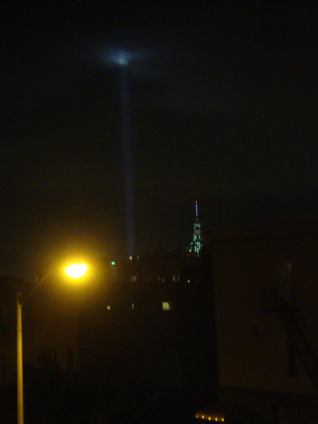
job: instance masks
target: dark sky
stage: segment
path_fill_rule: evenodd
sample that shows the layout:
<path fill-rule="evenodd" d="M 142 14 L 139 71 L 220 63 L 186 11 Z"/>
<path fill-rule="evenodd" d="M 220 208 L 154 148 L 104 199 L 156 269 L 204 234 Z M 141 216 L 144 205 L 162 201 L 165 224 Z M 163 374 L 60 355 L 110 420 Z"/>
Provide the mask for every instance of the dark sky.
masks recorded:
<path fill-rule="evenodd" d="M 13 264 L 14 275 L 25 275 L 38 261 L 75 246 L 112 258 L 125 256 L 125 212 L 122 131 L 118 68 L 110 63 L 110 53 L 116 49 L 126 48 L 136 56 L 130 66 L 130 86 L 136 243 L 137 253 L 152 250 L 160 242 L 165 249 L 180 249 L 191 240 L 195 199 L 199 202 L 200 219 L 204 230 L 241 228 L 250 225 L 263 225 L 315 220 L 317 216 L 318 97 L 317 92 L 317 2 L 281 2 L 173 1 L 149 2 L 148 8 L 137 1 L 92 1 L 7 2 L 2 11 L 1 64 L 0 73 L 2 85 L 1 120 L 1 182 L 0 203 L 1 270 L 5 274 Z"/>

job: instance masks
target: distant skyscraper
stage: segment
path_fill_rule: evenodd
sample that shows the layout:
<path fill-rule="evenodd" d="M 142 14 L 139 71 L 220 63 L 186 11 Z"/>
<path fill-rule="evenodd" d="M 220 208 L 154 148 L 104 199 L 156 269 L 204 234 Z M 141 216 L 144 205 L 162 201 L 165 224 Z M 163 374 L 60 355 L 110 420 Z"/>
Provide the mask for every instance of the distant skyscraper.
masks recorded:
<path fill-rule="evenodd" d="M 200 256 L 200 252 L 202 248 L 201 226 L 201 225 L 200 221 L 199 223 L 198 212 L 198 204 L 197 200 L 195 204 L 196 212 L 196 218 L 193 229 L 193 239 L 189 247 L 189 253 L 192 253 L 199 257 Z"/>

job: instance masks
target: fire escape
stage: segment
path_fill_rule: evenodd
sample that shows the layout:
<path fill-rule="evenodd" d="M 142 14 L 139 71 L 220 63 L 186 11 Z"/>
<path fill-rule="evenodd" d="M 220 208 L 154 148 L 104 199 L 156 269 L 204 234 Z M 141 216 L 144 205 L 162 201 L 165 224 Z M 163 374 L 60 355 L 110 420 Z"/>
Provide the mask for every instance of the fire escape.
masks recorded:
<path fill-rule="evenodd" d="M 294 296 L 282 296 L 281 290 L 275 289 L 272 289 L 263 291 L 263 312 L 268 313 L 274 313 L 278 314 L 285 327 L 290 339 L 294 346 L 309 376 L 317 391 L 318 391 L 318 362 L 313 350 L 310 335 L 308 329 L 295 304 Z"/>

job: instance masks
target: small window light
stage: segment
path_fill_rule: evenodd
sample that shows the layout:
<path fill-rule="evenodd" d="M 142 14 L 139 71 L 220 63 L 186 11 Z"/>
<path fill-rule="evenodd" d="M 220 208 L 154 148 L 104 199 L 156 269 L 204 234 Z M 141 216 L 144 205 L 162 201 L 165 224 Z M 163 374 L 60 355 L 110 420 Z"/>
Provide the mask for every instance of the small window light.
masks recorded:
<path fill-rule="evenodd" d="M 192 281 L 188 280 L 187 279 L 187 283 L 190 283 Z"/>
<path fill-rule="evenodd" d="M 168 311 L 172 309 L 171 306 L 172 305 L 168 302 L 162 302 L 162 309 L 166 311 Z"/>
<path fill-rule="evenodd" d="M 133 310 L 135 307 L 134 303 L 131 304 L 131 309 Z"/>
<path fill-rule="evenodd" d="M 107 305 L 107 310 L 110 310 L 111 308 L 111 306 L 109 305 Z"/>

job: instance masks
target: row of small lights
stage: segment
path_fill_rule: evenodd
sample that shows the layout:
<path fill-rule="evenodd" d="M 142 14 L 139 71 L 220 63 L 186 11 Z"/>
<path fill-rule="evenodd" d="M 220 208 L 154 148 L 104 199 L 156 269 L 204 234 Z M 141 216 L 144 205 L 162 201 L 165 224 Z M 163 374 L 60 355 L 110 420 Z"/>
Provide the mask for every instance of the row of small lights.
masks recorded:
<path fill-rule="evenodd" d="M 168 302 L 162 302 L 162 309 L 165 311 L 170 311 L 172 308 L 172 303 Z M 135 309 L 135 305 L 133 302 L 131 305 L 131 309 Z M 111 305 L 107 305 L 107 310 L 111 310 Z"/>
<path fill-rule="evenodd" d="M 135 275 L 131 275 L 130 277 L 130 281 L 132 282 L 136 282 L 138 281 L 138 277 Z M 158 282 L 165 282 L 165 278 L 163 277 L 158 276 Z M 146 278 L 148 279 L 144 279 L 144 282 L 150 282 L 150 277 Z M 175 276 L 173 276 L 172 281 L 175 282 L 176 280 Z M 180 276 L 177 277 L 177 282 L 180 282 Z M 191 283 L 191 280 L 189 279 L 188 278 L 187 283 Z M 197 283 L 199 283 L 199 280 L 197 279 L 194 281 Z M 168 277 L 167 280 L 168 281 L 169 281 Z"/>
<path fill-rule="evenodd" d="M 210 421 L 211 421 L 214 419 L 210 416 L 208 417 L 204 415 L 199 416 L 201 415 L 197 414 L 196 417 L 197 418 L 206 419 Z M 218 421 L 223 422 L 225 421 L 224 418 L 220 418 L 216 417 L 215 416 L 214 421 Z"/>

